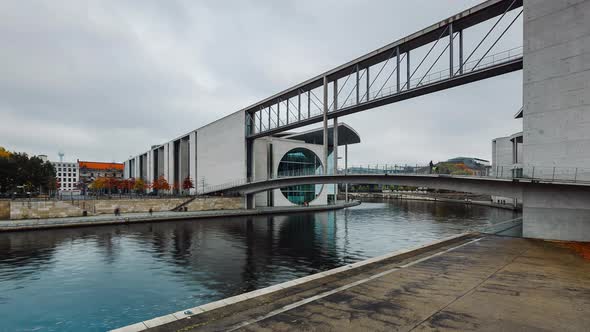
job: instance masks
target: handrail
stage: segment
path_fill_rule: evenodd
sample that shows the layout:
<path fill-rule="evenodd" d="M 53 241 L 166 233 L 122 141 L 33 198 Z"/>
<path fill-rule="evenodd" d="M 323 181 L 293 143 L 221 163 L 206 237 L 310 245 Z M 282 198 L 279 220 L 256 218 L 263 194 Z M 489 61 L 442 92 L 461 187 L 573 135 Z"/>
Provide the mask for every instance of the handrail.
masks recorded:
<path fill-rule="evenodd" d="M 529 180 L 533 182 L 590 183 L 590 168 L 578 167 L 536 166 L 504 165 L 484 166 L 476 170 L 464 168 L 456 170 L 450 170 L 442 166 L 396 164 L 365 164 L 356 166 L 350 166 L 345 170 L 340 168 L 336 175 L 415 175 L 419 176 L 428 175 L 446 175 L 454 177 L 487 178 L 496 178 L 518 180 Z M 250 178 L 237 179 L 229 182 L 205 187 L 198 191 L 198 195 L 225 191 L 229 191 L 233 188 L 239 187 L 249 183 L 259 183 L 271 180 L 307 176 L 323 176 L 321 168 L 303 171 L 281 172 L 274 177 L 256 179 Z M 334 175 L 332 172 L 327 175 Z"/>

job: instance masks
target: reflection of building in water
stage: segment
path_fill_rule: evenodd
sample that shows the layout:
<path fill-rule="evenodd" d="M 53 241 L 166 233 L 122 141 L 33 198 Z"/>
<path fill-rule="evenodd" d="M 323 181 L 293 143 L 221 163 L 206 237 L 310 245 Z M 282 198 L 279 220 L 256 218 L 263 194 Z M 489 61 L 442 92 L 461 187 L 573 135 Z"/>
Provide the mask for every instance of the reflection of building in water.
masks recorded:
<path fill-rule="evenodd" d="M 51 266 L 59 257 L 62 247 L 67 252 L 73 240 L 84 249 L 85 257 L 105 265 L 114 267 L 139 254 L 142 260 L 153 261 L 156 268 L 161 263 L 179 272 L 175 275 L 189 285 L 197 284 L 210 290 L 207 296 L 235 294 L 263 287 L 290 279 L 341 265 L 336 243 L 336 223 L 333 211 L 314 214 L 298 214 L 286 216 L 269 216 L 249 218 L 236 218 L 128 225 L 116 227 L 99 227 L 55 230 L 30 233 L 0 234 L 0 268 L 4 270 L 25 266 L 27 271 L 40 271 Z"/>

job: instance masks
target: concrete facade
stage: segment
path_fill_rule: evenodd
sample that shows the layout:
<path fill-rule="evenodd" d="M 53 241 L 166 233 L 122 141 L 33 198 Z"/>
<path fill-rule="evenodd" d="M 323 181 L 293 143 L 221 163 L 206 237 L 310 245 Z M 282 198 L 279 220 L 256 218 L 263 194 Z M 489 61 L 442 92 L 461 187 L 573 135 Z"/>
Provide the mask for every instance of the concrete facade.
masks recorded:
<path fill-rule="evenodd" d="M 149 151 L 125 161 L 125 178 L 137 177 L 142 177 L 150 183 L 162 175 L 172 187 L 175 182 L 181 188 L 183 182 L 187 177 L 191 178 L 195 187 L 188 192 L 193 195 L 203 186 L 212 186 L 246 178 L 246 153 L 244 113 L 240 111 L 176 138 L 160 145 L 153 146 Z"/>
<path fill-rule="evenodd" d="M 246 163 L 245 116 L 243 112 L 236 112 L 232 114 L 196 130 L 197 168 L 197 174 L 196 181 L 200 183 L 204 182 L 207 185 L 215 185 L 246 179 Z"/>
<path fill-rule="evenodd" d="M 526 164 L 563 167 L 590 167 L 590 88 L 590 29 L 588 21 L 590 13 L 590 0 L 568 1 L 542 0 L 524 0 L 524 91 L 524 156 Z"/>
<path fill-rule="evenodd" d="M 77 162 L 51 162 L 56 170 L 57 179 L 59 180 L 59 186 L 58 190 L 62 191 L 66 191 L 79 190 L 78 186 L 80 179 L 80 172 L 79 167 Z"/>
<path fill-rule="evenodd" d="M 318 157 L 323 156 L 323 145 L 313 144 L 309 144 L 304 142 L 288 139 L 273 137 L 256 139 L 253 144 L 254 154 L 253 163 L 254 161 L 254 180 L 257 181 L 270 179 L 277 176 L 279 164 L 283 156 L 292 149 L 299 148 L 305 148 L 313 152 Z M 293 206 L 297 205 L 288 200 L 282 193 L 280 189 L 275 189 L 271 191 L 272 199 L 272 205 L 269 201 L 269 195 L 267 192 L 255 194 L 255 206 Z M 328 200 L 329 185 L 322 185 L 321 193 L 312 201 L 308 205 L 326 205 Z"/>
<path fill-rule="evenodd" d="M 525 166 L 533 166 L 556 167 L 557 175 L 568 170 L 577 169 L 577 180 L 590 180 L 590 174 L 583 170 L 590 167 L 590 0 L 573 0 L 567 1 L 545 0 L 524 0 L 524 54 L 523 91 L 524 109 L 523 113 L 524 149 L 523 154 Z M 569 240 L 590 241 L 590 195 L 583 193 L 575 194 L 534 190 L 524 192 L 523 212 L 524 236 L 529 237 Z"/>
<path fill-rule="evenodd" d="M 493 176 L 499 175 L 501 167 L 512 165 L 513 161 L 513 151 L 512 142 L 510 141 L 510 137 L 500 137 L 492 140 L 492 166 L 491 171 Z"/>

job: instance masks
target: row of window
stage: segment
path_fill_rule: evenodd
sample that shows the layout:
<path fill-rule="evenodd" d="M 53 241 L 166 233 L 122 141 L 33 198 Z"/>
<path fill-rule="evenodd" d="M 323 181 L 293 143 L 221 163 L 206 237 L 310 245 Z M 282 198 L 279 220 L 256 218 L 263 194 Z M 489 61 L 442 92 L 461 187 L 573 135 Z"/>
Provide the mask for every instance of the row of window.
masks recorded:
<path fill-rule="evenodd" d="M 67 168 L 63 167 L 65 168 L 58 167 L 57 170 L 58 171 L 66 171 L 70 172 L 74 171 L 74 172 L 78 169 L 74 168 Z"/>
<path fill-rule="evenodd" d="M 76 177 L 76 173 L 75 172 L 73 173 L 67 173 L 67 176 L 66 173 L 63 173 L 64 178 L 66 176 L 71 177 L 73 177 L 71 176 Z M 62 173 L 57 173 L 57 176 L 60 177 L 62 176 Z"/>

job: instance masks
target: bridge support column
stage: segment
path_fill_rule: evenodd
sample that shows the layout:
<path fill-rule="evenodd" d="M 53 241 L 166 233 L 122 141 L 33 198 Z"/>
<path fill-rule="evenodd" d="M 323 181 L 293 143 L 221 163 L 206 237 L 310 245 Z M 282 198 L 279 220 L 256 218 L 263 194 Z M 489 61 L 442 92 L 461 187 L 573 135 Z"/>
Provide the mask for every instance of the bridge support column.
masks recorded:
<path fill-rule="evenodd" d="M 337 176 L 338 156 L 338 118 L 334 116 L 333 123 L 333 174 Z M 337 80 L 335 79 L 333 89 L 334 87 L 333 105 L 334 103 L 334 111 L 338 110 L 338 87 Z M 334 204 L 337 200 L 338 190 L 338 183 L 334 183 Z"/>
<path fill-rule="evenodd" d="M 333 174 L 336 175 L 338 174 L 338 119 L 336 116 L 334 119 L 334 123 L 333 128 L 334 126 L 333 135 Z M 334 185 L 334 199 L 335 203 L 337 201 L 338 189 L 338 185 L 336 182 Z"/>
<path fill-rule="evenodd" d="M 247 210 L 254 209 L 255 207 L 255 203 L 254 194 L 245 194 L 244 197 L 245 200 L 244 205 Z"/>
<path fill-rule="evenodd" d="M 345 149 L 344 166 L 344 174 L 347 175 L 347 171 L 348 149 L 348 145 L 345 145 Z M 348 183 L 345 183 L 345 202 L 348 202 Z"/>
<path fill-rule="evenodd" d="M 328 168 L 327 164 L 328 158 L 328 120 L 327 116 L 328 110 L 328 80 L 326 76 L 324 76 L 323 81 L 323 151 L 324 149 L 323 168 L 324 174 L 328 174 Z"/>
<path fill-rule="evenodd" d="M 584 187 L 579 187 L 571 186 L 566 189 L 550 188 L 546 188 L 535 186 L 531 186 L 523 190 L 523 236 L 525 237 L 567 241 L 579 241 L 590 242 L 590 191 Z"/>

